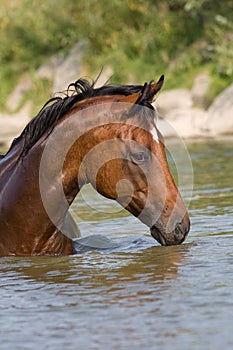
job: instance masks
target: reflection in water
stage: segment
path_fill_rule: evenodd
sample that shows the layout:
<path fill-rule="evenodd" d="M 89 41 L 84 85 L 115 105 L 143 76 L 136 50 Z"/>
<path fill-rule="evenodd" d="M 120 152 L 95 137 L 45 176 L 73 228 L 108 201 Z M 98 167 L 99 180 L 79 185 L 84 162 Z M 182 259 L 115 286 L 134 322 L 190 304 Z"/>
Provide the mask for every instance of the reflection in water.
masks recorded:
<path fill-rule="evenodd" d="M 50 329 L 57 338 L 63 331 L 63 336 L 66 340 L 67 324 L 82 332 L 82 336 L 77 343 L 86 348 L 90 345 L 90 332 L 101 337 L 99 349 L 111 348 L 112 342 L 110 335 L 115 331 L 115 341 L 119 342 L 123 330 L 127 345 L 129 337 L 137 348 L 136 344 L 141 344 L 142 339 L 132 339 L 138 326 L 138 319 L 129 321 L 132 317 L 131 312 L 140 314 L 140 307 L 144 308 L 143 314 L 160 314 L 158 302 L 167 298 L 164 293 L 171 289 L 179 273 L 179 267 L 185 264 L 186 255 L 191 245 L 187 245 L 172 247 L 164 247 L 154 246 L 140 251 L 116 252 L 111 253 L 91 251 L 71 257 L 49 258 L 45 257 L 25 258 L 2 258 L 1 263 L 1 291 L 0 310 L 7 310 L 4 319 L 9 321 L 8 313 L 15 316 L 14 320 L 10 319 L 11 324 L 17 328 L 17 322 L 24 317 L 25 311 L 32 324 L 30 324 L 32 334 L 35 340 L 50 324 Z M 9 331 L 7 331 L 1 317 L 0 324 L 1 329 L 5 329 L 5 339 L 9 339 Z M 31 344 L 26 337 L 26 333 L 20 326 L 20 331 L 23 335 L 23 344 Z M 40 316 L 41 312 L 46 314 L 46 318 L 41 323 Z M 97 329 L 91 329 L 92 321 L 96 324 Z M 38 329 L 34 329 L 32 322 L 36 322 Z M 63 323 L 62 329 L 58 324 L 58 319 Z M 46 339 L 53 339 L 53 335 L 49 334 Z M 75 335 L 74 328 L 71 334 Z M 14 346 L 19 343 L 13 342 Z M 118 325 L 116 330 L 116 321 Z"/>
<path fill-rule="evenodd" d="M 40 282 L 79 285 L 94 289 L 99 286 L 109 288 L 120 286 L 131 281 L 140 281 L 144 283 L 161 283 L 165 280 L 171 279 L 175 279 L 180 265 L 184 263 L 185 257 L 189 249 L 190 243 L 185 245 L 169 247 L 162 247 L 156 246 L 145 249 L 143 251 L 129 252 L 116 252 L 110 253 L 93 251 L 70 257 L 58 257 L 54 259 L 47 257 L 19 258 L 4 258 L 1 262 L 1 271 L 8 275 L 8 283 L 10 276 L 15 277 L 17 276 L 35 282 Z"/>

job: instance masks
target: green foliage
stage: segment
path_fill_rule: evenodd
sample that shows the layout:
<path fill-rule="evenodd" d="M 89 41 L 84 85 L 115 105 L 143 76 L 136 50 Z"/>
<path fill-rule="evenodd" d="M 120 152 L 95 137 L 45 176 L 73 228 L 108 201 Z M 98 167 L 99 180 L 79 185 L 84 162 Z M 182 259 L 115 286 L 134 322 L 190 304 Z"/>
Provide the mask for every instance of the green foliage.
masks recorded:
<path fill-rule="evenodd" d="M 199 71 L 206 71 L 219 81 L 221 86 L 227 85 L 232 78 L 233 38 L 233 25 L 232 21 L 233 5 L 232 0 L 127 0 L 90 0 L 86 1 L 76 0 L 20 0 L 16 1 L 2 0 L 0 4 L 0 105 L 3 106 L 4 101 L 20 75 L 25 72 L 33 72 L 47 59 L 58 52 L 65 55 L 72 46 L 78 41 L 83 41 L 86 47 L 85 60 L 91 74 L 95 75 L 105 66 L 112 66 L 114 71 L 114 82 L 121 82 L 134 81 L 141 82 L 158 77 L 162 73 L 166 73 L 166 87 L 171 87 L 184 85 L 189 87 L 195 74 Z"/>

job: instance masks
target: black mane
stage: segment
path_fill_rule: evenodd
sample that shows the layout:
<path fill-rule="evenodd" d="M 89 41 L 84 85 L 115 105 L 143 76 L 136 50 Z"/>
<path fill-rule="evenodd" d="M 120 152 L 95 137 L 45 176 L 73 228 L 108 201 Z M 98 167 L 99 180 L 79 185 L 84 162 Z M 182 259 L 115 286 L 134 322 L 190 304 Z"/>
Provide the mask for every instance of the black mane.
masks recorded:
<path fill-rule="evenodd" d="M 115 95 L 117 94 L 127 96 L 142 91 L 143 94 L 143 88 L 148 84 L 142 85 L 122 85 L 118 86 L 110 85 L 105 85 L 99 88 L 94 87 L 94 82 L 91 83 L 85 79 L 80 79 L 69 85 L 64 97 L 54 97 L 47 101 L 47 102 L 40 111 L 26 126 L 19 137 L 14 140 L 8 152 L 20 141 L 24 138 L 24 144 L 21 156 L 25 156 L 28 152 L 45 133 L 50 134 L 57 123 L 72 107 L 75 103 L 88 98 L 99 96 Z M 145 98 L 144 103 L 148 104 Z M 142 100 L 139 104 L 144 104 Z"/>

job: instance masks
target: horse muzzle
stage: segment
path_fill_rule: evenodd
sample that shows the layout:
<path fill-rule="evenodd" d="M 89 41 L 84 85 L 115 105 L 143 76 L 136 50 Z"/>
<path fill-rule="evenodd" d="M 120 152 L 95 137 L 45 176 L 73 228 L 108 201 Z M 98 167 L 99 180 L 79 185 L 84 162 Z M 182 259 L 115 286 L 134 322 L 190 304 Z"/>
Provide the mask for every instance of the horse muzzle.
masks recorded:
<path fill-rule="evenodd" d="M 185 239 L 190 229 L 190 223 L 188 215 L 183 218 L 183 220 L 179 223 L 177 223 L 174 230 L 170 232 L 167 232 L 158 227 L 156 224 L 152 226 L 150 230 L 153 237 L 154 238 L 163 246 L 176 245 L 181 244 Z"/>

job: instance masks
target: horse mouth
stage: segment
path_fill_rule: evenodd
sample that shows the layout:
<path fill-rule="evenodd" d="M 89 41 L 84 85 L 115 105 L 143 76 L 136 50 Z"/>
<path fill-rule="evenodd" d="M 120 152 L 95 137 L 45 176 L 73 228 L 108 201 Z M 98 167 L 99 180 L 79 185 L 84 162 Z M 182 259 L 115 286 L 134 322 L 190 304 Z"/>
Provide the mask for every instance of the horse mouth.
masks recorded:
<path fill-rule="evenodd" d="M 187 229 L 183 231 L 181 228 L 180 224 L 178 224 L 175 229 L 175 230 L 169 233 L 166 233 L 166 238 L 165 235 L 160 231 L 161 230 L 154 225 L 153 225 L 150 230 L 152 237 L 154 238 L 163 246 L 177 245 L 182 243 L 185 239 L 189 229 Z"/>

